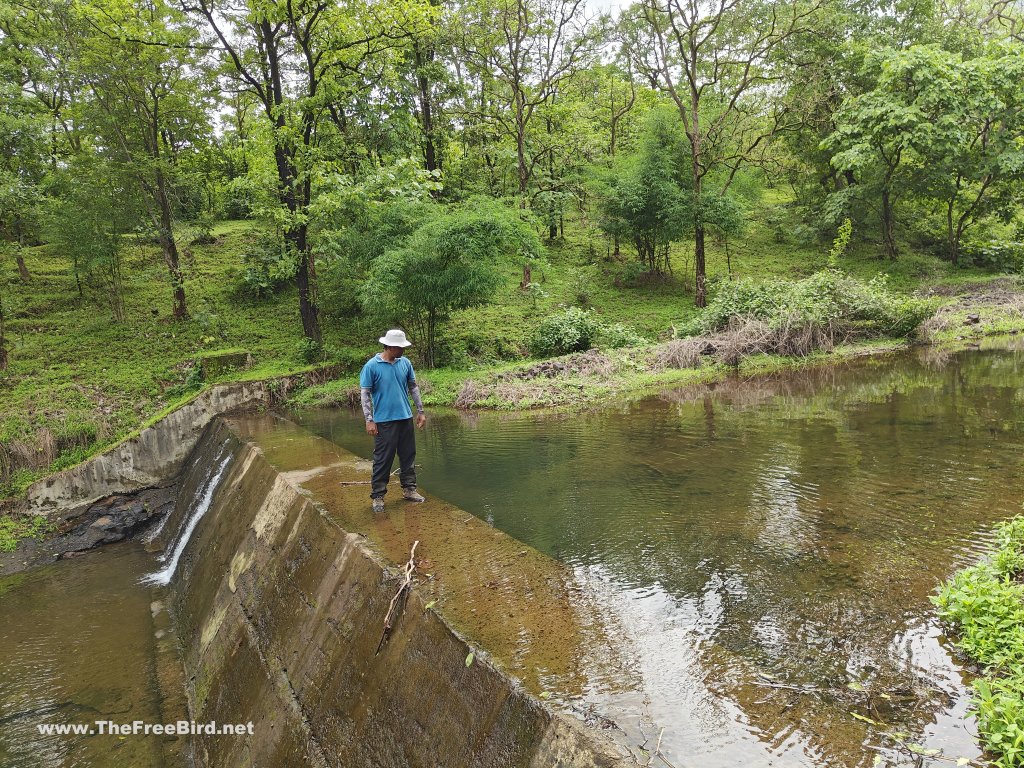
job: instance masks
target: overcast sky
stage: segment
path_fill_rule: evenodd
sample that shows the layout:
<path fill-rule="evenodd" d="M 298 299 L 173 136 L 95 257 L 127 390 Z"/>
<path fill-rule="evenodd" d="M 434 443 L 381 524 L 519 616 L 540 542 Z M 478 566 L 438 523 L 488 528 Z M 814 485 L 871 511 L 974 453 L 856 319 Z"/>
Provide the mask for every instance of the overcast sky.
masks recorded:
<path fill-rule="evenodd" d="M 593 12 L 608 12 L 617 13 L 620 9 L 630 4 L 631 0 L 586 0 L 587 8 Z"/>

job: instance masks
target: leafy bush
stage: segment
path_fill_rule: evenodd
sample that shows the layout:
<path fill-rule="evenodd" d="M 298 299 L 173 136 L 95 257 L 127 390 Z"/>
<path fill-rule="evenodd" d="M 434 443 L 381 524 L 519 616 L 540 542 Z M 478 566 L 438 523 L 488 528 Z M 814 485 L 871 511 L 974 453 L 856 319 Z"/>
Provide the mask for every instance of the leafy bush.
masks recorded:
<path fill-rule="evenodd" d="M 453 312 L 489 303 L 506 277 L 503 267 L 539 257 L 544 252 L 532 228 L 515 211 L 484 198 L 474 198 L 442 214 L 432 217 L 405 239 L 403 245 L 374 259 L 368 278 L 359 291 L 364 311 L 386 323 L 395 319 L 424 341 L 422 348 L 423 362 L 428 368 L 436 365 L 437 329 L 449 320 Z"/>
<path fill-rule="evenodd" d="M 174 398 L 201 389 L 205 380 L 205 372 L 202 359 L 199 359 L 192 367 L 188 369 L 188 373 L 183 383 L 168 388 L 167 394 Z"/>
<path fill-rule="evenodd" d="M 304 337 L 296 345 L 296 351 L 297 355 L 304 363 L 311 364 L 321 362 L 325 359 L 325 351 L 323 345 L 316 340 Z"/>
<path fill-rule="evenodd" d="M 603 325 L 599 333 L 599 343 L 601 347 L 614 349 L 616 348 L 637 346 L 647 343 L 647 340 L 631 327 L 620 323 Z"/>
<path fill-rule="evenodd" d="M 244 293 L 255 299 L 266 298 L 287 284 L 295 276 L 297 263 L 286 252 L 283 239 L 279 233 L 269 233 L 260 238 L 243 253 L 243 266 L 240 289 Z"/>
<path fill-rule="evenodd" d="M 591 312 L 574 307 L 569 307 L 561 312 L 548 316 L 535 329 L 530 340 L 530 350 L 534 355 L 542 357 L 556 356 L 589 349 L 594 343 L 602 326 L 593 316 Z"/>
<path fill-rule="evenodd" d="M 996 271 L 1002 272 L 1019 273 L 1024 272 L 1024 242 L 992 240 L 983 242 L 969 242 L 964 244 L 964 254 L 970 262 L 977 266 Z"/>
<path fill-rule="evenodd" d="M 644 284 L 645 278 L 649 277 L 650 273 L 646 264 L 637 260 L 631 260 L 624 263 L 615 278 L 615 285 L 623 287 L 632 288 L 639 287 Z"/>
<path fill-rule="evenodd" d="M 792 329 L 825 328 L 831 333 L 846 337 L 909 336 L 932 311 L 928 302 L 894 293 L 888 286 L 885 277 L 876 277 L 866 283 L 850 277 L 835 269 L 826 269 L 800 281 L 773 280 L 758 283 L 744 280 L 724 284 L 716 293 L 699 321 L 699 331 L 706 332 L 723 330 L 739 319 L 754 319 L 765 322 L 773 330 L 784 326 Z"/>
<path fill-rule="evenodd" d="M 206 245 L 215 243 L 217 239 L 213 232 L 216 221 L 214 216 L 209 212 L 202 212 L 190 225 L 190 241 L 192 245 Z"/>
<path fill-rule="evenodd" d="M 975 681 L 973 705 L 978 722 L 978 729 L 985 746 L 996 758 L 993 764 L 999 768 L 1019 767 L 1024 759 L 1024 584 L 1020 581 L 1024 572 L 1024 516 L 1018 516 L 998 527 L 996 549 L 987 560 L 959 572 L 943 586 L 933 601 L 939 609 L 939 617 L 955 631 L 957 646 L 984 669 L 985 678 Z"/>

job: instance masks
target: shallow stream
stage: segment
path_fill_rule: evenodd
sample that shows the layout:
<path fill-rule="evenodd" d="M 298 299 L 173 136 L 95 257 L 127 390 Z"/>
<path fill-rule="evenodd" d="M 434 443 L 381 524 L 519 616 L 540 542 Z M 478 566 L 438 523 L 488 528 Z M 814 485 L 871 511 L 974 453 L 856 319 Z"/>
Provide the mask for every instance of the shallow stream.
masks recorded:
<path fill-rule="evenodd" d="M 584 683 L 570 691 L 558 675 L 535 675 L 527 684 L 550 701 L 608 729 L 646 762 L 659 743 L 664 765 L 710 768 L 741 766 L 859 766 L 915 764 L 911 749 L 939 749 L 945 758 L 976 757 L 966 680 L 939 628 L 929 599 L 941 581 L 979 556 L 991 539 L 992 525 L 1020 511 L 1024 460 L 1024 346 L 941 355 L 925 350 L 751 381 L 729 381 L 705 390 L 670 391 L 627 404 L 571 414 L 432 413 L 426 430 L 418 434 L 421 487 L 564 563 L 590 617 L 573 649 Z M 139 582 L 169 567 L 136 541 L 0 580 L 0 764 L 6 768 L 132 765 L 149 768 L 181 764 L 181 739 L 40 736 L 39 723 L 172 721 L 185 715 L 180 683 L 168 672 L 173 651 L 162 590 Z M 297 415 L 304 426 L 361 456 L 372 448 L 358 413 L 334 410 Z M 198 470 L 184 526 L 212 489 L 215 462 Z M 388 506 L 403 504 L 394 486 Z"/>
<path fill-rule="evenodd" d="M 603 614 L 593 631 L 612 636 L 617 651 L 586 660 L 588 689 L 566 701 L 555 688 L 547 696 L 653 750 L 660 735 L 662 753 L 676 766 L 868 766 L 876 762 L 914 764 L 910 748 L 939 749 L 947 758 L 978 756 L 967 720 L 967 686 L 936 621 L 929 598 L 941 581 L 976 558 L 990 541 L 992 525 L 1020 511 L 1024 460 L 1024 350 L 1009 348 L 942 355 L 926 350 L 747 382 L 729 381 L 703 391 L 667 392 L 618 407 L 571 414 L 434 413 L 418 440 L 420 486 L 567 564 Z M 371 444 L 357 412 L 327 410 L 295 416 L 304 426 L 358 454 L 370 457 Z M 387 503 L 401 504 L 396 481 Z M 902 733 L 903 746 L 884 734 Z"/>

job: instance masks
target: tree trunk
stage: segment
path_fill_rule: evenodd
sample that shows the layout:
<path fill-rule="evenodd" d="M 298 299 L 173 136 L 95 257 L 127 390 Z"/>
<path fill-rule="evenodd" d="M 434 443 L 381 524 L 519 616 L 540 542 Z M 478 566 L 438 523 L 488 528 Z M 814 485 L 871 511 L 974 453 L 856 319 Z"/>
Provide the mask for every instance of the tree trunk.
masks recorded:
<path fill-rule="evenodd" d="M 532 281 L 532 268 L 528 263 L 523 265 L 523 275 L 522 280 L 520 286 L 521 289 L 527 289 Z"/>
<path fill-rule="evenodd" d="M 947 203 L 947 210 L 946 214 L 947 224 L 947 250 L 949 254 L 951 262 L 954 266 L 958 265 L 958 249 L 954 243 L 955 239 L 953 221 L 954 200 L 950 199 Z"/>
<path fill-rule="evenodd" d="M 27 283 L 30 281 L 31 277 L 26 265 L 23 254 L 21 253 L 20 246 L 16 256 L 16 262 L 18 267 L 20 278 L 23 283 Z"/>
<path fill-rule="evenodd" d="M 691 148 L 691 169 L 693 189 L 694 224 L 694 237 L 695 305 L 699 308 L 706 307 L 705 225 L 703 221 L 702 200 L 702 140 L 699 103 L 700 92 L 695 85 L 697 81 L 695 73 L 691 71 L 689 76 L 690 88 L 690 112 L 689 116 L 690 126 L 689 136 Z M 696 54 L 691 56 L 691 69 L 695 68 Z"/>
<path fill-rule="evenodd" d="M 0 297 L 0 370 L 5 370 L 8 366 L 8 359 L 5 332 L 5 320 L 2 297 Z"/>
<path fill-rule="evenodd" d="M 883 189 L 882 194 L 882 209 L 881 213 L 882 225 L 882 234 L 885 251 L 885 256 L 890 259 L 895 260 L 897 256 L 897 252 L 894 234 L 893 212 L 892 207 L 891 195 L 889 189 Z"/>
<path fill-rule="evenodd" d="M 433 46 L 428 46 L 426 50 L 422 50 L 418 41 L 414 45 L 414 52 L 417 82 L 419 92 L 421 125 L 424 136 L 424 158 L 426 170 L 433 171 L 441 168 L 442 160 L 437 144 L 433 116 L 433 104 L 429 79 L 425 72 L 425 66 L 433 62 L 435 53 Z"/>
<path fill-rule="evenodd" d="M 695 305 L 699 308 L 707 307 L 706 288 L 705 242 L 705 231 L 704 224 L 698 219 L 695 228 Z"/>
<path fill-rule="evenodd" d="M 314 284 L 308 250 L 307 233 L 307 226 L 302 223 L 285 232 L 285 239 L 289 249 L 294 255 L 297 260 L 297 267 L 295 280 L 298 292 L 300 315 L 305 337 L 318 343 L 322 341 L 317 309 L 314 298 Z"/>
<path fill-rule="evenodd" d="M 172 228 L 173 222 L 170 199 L 167 193 L 165 176 L 159 169 L 156 174 L 156 194 L 159 211 L 159 238 L 164 260 L 170 273 L 174 297 L 172 316 L 175 321 L 181 321 L 188 318 L 185 293 L 178 251 Z"/>

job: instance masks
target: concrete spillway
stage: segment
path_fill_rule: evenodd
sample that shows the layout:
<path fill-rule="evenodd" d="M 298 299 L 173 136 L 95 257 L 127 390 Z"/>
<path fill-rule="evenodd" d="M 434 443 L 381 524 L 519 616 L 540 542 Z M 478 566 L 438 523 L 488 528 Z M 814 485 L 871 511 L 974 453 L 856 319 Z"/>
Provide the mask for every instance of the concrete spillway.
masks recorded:
<path fill-rule="evenodd" d="M 184 467 L 178 487 L 210 494 L 203 516 L 183 497 L 162 535 L 170 540 L 192 521 L 189 539 L 180 551 L 170 584 L 172 606 L 183 651 L 191 718 L 196 721 L 253 722 L 253 735 L 234 737 L 197 735 L 196 762 L 211 766 L 623 766 L 623 750 L 580 721 L 558 713 L 531 694 L 552 687 L 565 694 L 582 684 L 577 630 L 582 618 L 559 565 L 461 511 L 435 500 L 412 506 L 390 494 L 386 516 L 375 521 L 368 507 L 368 463 L 276 416 L 217 418 L 207 428 Z M 383 628 L 413 542 L 418 540 L 416 581 L 386 638 Z M 214 486 L 209 482 L 211 466 L 222 473 Z"/>

